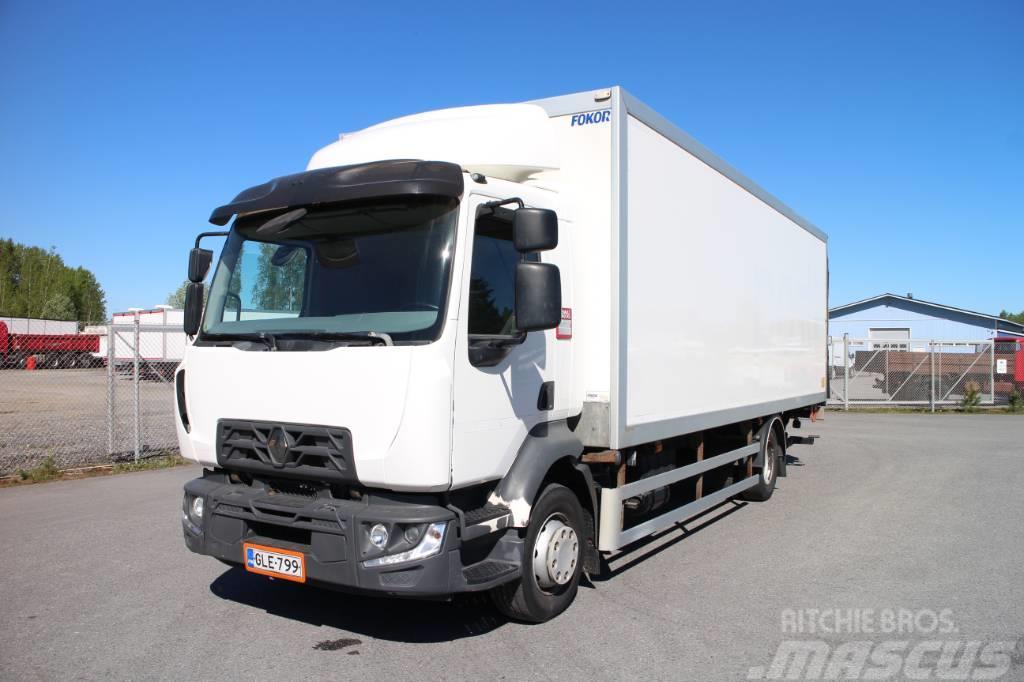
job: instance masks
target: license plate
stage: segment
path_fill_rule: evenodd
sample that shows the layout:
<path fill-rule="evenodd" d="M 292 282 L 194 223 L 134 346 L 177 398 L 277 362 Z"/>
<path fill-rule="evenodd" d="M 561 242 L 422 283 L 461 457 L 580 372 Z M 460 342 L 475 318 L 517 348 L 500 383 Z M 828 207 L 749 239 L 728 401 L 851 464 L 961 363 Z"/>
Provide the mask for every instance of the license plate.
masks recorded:
<path fill-rule="evenodd" d="M 305 582 L 306 578 L 304 563 L 304 555 L 300 552 L 244 543 L 243 550 L 246 570 L 251 572 L 273 577 L 299 582 Z"/>

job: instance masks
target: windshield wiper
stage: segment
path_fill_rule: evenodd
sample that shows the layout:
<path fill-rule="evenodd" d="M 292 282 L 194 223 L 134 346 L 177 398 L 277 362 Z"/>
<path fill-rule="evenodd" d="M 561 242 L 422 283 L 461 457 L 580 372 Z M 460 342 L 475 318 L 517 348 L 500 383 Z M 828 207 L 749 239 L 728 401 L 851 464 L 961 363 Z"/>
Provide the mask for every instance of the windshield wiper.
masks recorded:
<path fill-rule="evenodd" d="M 394 342 L 389 334 L 383 332 L 367 331 L 344 332 L 322 331 L 278 331 L 274 332 L 224 333 L 212 333 L 204 334 L 202 338 L 217 341 L 256 341 L 264 343 L 269 351 L 278 351 L 278 340 L 287 338 L 298 339 L 327 340 L 364 340 L 386 346 L 393 346 Z"/>
<path fill-rule="evenodd" d="M 389 334 L 383 332 L 367 331 L 344 332 L 324 331 L 296 331 L 292 332 L 277 332 L 273 335 L 278 338 L 306 338 L 320 340 L 368 340 L 372 342 L 380 342 L 381 345 L 388 346 L 393 346 L 394 342 Z"/>
<path fill-rule="evenodd" d="M 270 351 L 277 351 L 276 339 L 276 335 L 265 332 L 259 332 L 257 333 L 209 333 L 203 334 L 202 338 L 217 341 L 221 340 L 228 341 L 258 341 L 264 343 Z"/>

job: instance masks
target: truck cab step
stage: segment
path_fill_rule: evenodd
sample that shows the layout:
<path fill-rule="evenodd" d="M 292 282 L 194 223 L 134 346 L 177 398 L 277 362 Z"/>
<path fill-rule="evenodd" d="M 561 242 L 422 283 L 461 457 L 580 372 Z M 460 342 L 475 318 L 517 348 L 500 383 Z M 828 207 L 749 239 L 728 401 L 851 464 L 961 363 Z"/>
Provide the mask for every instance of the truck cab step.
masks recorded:
<path fill-rule="evenodd" d="M 476 586 L 498 582 L 505 578 L 510 579 L 519 573 L 519 565 L 514 563 L 495 560 L 485 560 L 476 564 L 471 565 L 463 569 L 463 576 L 467 585 Z"/>
<path fill-rule="evenodd" d="M 463 512 L 464 525 L 462 539 L 466 541 L 504 529 L 511 524 L 512 517 L 510 509 L 504 506 L 487 504 L 479 508 Z"/>

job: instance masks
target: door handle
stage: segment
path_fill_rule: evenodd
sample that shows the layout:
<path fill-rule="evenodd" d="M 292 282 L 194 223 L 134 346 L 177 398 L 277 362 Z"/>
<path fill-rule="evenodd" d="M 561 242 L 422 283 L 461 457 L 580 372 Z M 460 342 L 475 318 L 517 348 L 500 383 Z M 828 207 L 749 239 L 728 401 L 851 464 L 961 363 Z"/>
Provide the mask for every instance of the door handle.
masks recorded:
<path fill-rule="evenodd" d="M 547 411 L 554 409 L 554 390 L 555 388 L 554 381 L 543 382 L 540 388 L 537 405 L 538 410 Z"/>

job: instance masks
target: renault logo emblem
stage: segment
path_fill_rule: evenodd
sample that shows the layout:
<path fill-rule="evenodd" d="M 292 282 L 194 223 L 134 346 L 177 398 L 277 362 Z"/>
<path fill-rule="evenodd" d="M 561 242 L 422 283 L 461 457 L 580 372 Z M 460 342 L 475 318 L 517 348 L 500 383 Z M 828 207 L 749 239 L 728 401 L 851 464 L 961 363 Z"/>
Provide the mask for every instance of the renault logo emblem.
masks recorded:
<path fill-rule="evenodd" d="M 274 465 L 280 467 L 288 462 L 291 444 L 290 439 L 287 433 L 280 427 L 275 427 L 271 432 L 267 441 L 267 447 L 270 458 Z"/>

